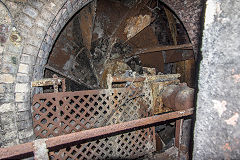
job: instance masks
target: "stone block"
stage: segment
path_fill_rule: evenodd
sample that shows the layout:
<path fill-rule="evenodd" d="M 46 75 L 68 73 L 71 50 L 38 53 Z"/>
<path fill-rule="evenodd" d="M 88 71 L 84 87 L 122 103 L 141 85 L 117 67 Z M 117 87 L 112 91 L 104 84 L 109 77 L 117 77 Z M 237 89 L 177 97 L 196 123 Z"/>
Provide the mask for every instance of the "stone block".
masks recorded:
<path fill-rule="evenodd" d="M 42 42 L 42 40 L 43 39 L 36 37 L 36 35 L 29 35 L 27 39 L 24 41 L 28 44 L 34 46 L 38 48 L 39 48 Z M 37 52 L 36 52 L 32 54 L 37 54 L 38 50 L 37 48 Z"/>
<path fill-rule="evenodd" d="M 4 138 L 6 141 L 14 139 L 18 138 L 17 137 L 17 131 L 10 131 L 12 132 L 7 132 L 4 137 Z"/>
<path fill-rule="evenodd" d="M 38 56 L 38 58 L 44 58 L 45 56 L 45 52 L 42 50 L 40 50 Z"/>
<path fill-rule="evenodd" d="M 36 37 L 40 39 L 43 39 L 46 33 L 42 28 L 37 27 L 36 26 L 34 30 L 31 30 L 31 34 L 30 32 L 31 35 Z"/>
<path fill-rule="evenodd" d="M 28 83 L 30 80 L 30 78 L 28 74 L 26 74 L 18 73 L 17 76 L 17 82 L 24 83 Z"/>
<path fill-rule="evenodd" d="M 49 25 L 46 20 L 40 17 L 39 16 L 36 20 L 36 22 L 35 22 L 37 26 L 41 28 L 46 31 Z"/>
<path fill-rule="evenodd" d="M 19 93 L 25 92 L 23 93 L 29 92 L 30 86 L 28 83 L 17 83 L 15 87 L 15 92 L 21 92 Z"/>
<path fill-rule="evenodd" d="M 30 120 L 31 116 L 30 111 L 25 111 L 17 113 L 17 122 L 21 121 Z"/>
<path fill-rule="evenodd" d="M 32 124 L 30 120 L 26 121 L 23 121 L 17 122 L 18 131 L 25 129 L 32 128 Z"/>
<path fill-rule="evenodd" d="M 15 104 L 18 106 L 16 107 L 18 112 L 21 112 L 30 110 L 29 103 L 27 102 L 23 102 L 25 103 L 19 103 Z"/>
<path fill-rule="evenodd" d="M 44 4 L 43 2 L 39 1 L 30 1 L 30 3 L 32 6 L 40 11 L 42 8 Z"/>
<path fill-rule="evenodd" d="M 0 106 L 0 113 L 5 113 L 13 111 L 17 108 L 16 107 L 14 103 L 5 103 L 1 105 Z"/>
<path fill-rule="evenodd" d="M 46 43 L 48 42 L 43 42 L 43 43 L 41 47 L 42 50 L 46 53 L 50 52 L 51 48 L 50 44 Z"/>
<path fill-rule="evenodd" d="M 13 64 L 9 63 L 3 63 L 2 65 L 1 72 L 3 73 L 16 74 L 17 72 L 17 66 Z"/>
<path fill-rule="evenodd" d="M 44 8 L 41 13 L 41 15 L 47 22 L 51 22 L 54 18 L 55 17 L 50 11 L 45 8 Z"/>
<path fill-rule="evenodd" d="M 0 99 L 0 103 L 7 103 L 15 101 L 14 100 L 14 93 L 6 93 L 2 95 L 2 99 Z"/>
<path fill-rule="evenodd" d="M 30 45 L 26 45 L 23 50 L 23 53 L 35 56 L 38 56 L 36 55 L 38 52 L 38 48 L 34 46 Z"/>
<path fill-rule="evenodd" d="M 18 102 L 25 102 L 30 100 L 30 93 L 16 93 L 15 96 L 15 101 Z"/>
<path fill-rule="evenodd" d="M 60 2 L 55 2 L 57 3 L 51 2 L 47 4 L 46 7 L 49 11 L 51 11 L 53 15 L 56 15 L 62 5 L 62 3 Z"/>
<path fill-rule="evenodd" d="M 22 53 L 23 47 L 22 45 L 15 45 L 12 43 L 7 43 L 9 44 L 5 47 L 7 48 L 6 51 L 16 55 L 18 55 Z"/>
<path fill-rule="evenodd" d="M 0 54 L 2 54 L 4 50 L 4 47 L 2 46 L 0 46 Z"/>
<path fill-rule="evenodd" d="M 30 28 L 33 26 L 33 19 L 32 19 L 26 15 L 22 14 L 20 17 L 21 23 L 27 27 Z"/>
<path fill-rule="evenodd" d="M 3 62 L 6 63 L 10 63 L 14 65 L 16 65 L 18 62 L 18 55 L 16 55 L 12 54 L 14 55 L 8 54 L 8 56 L 3 56 Z"/>
<path fill-rule="evenodd" d="M 27 138 L 21 139 L 19 140 L 20 144 L 27 143 L 27 142 L 31 142 L 35 139 L 33 134 L 32 136 Z M 33 156 L 32 158 L 26 159 L 23 160 L 34 160 Z"/>
<path fill-rule="evenodd" d="M 17 139 L 12 139 L 8 141 L 2 144 L 4 144 L 4 146 L 13 146 L 19 144 L 19 140 Z"/>
<path fill-rule="evenodd" d="M 66 4 L 67 11 L 69 14 L 70 16 L 73 10 L 72 5 L 70 1 L 67 1 Z"/>
<path fill-rule="evenodd" d="M 23 10 L 23 14 L 24 13 L 32 18 L 36 18 L 38 15 L 38 10 L 37 10 L 32 7 L 28 5 L 26 5 Z"/>
<path fill-rule="evenodd" d="M 31 129 L 28 129 L 24 130 L 18 132 L 19 139 L 23 139 L 33 136 L 33 130 Z"/>
<path fill-rule="evenodd" d="M 25 64 L 21 64 L 20 63 L 18 72 L 20 73 L 24 73 L 28 74 L 30 70 L 29 65 Z"/>
<path fill-rule="evenodd" d="M 53 37 L 55 33 L 55 31 L 52 26 L 50 27 L 49 28 L 47 32 L 47 35 L 53 38 Z"/>
<path fill-rule="evenodd" d="M 4 124 L 3 123 L 3 128 L 4 132 L 12 131 L 16 131 L 17 129 L 17 125 L 16 127 L 15 121 L 13 122 L 9 123 L 11 122 Z"/>
<path fill-rule="evenodd" d="M 21 32 L 21 37 L 24 39 L 26 39 L 28 35 L 29 31 L 29 27 L 28 29 L 25 25 L 21 24 L 19 24 L 18 26 L 18 30 L 20 34 Z"/>
<path fill-rule="evenodd" d="M 14 91 L 14 84 L 13 83 L 9 83 L 7 84 L 0 84 L 0 88 L 3 87 L 5 93 L 13 93 Z"/>
<path fill-rule="evenodd" d="M 9 113 L 5 113 L 1 115 L 1 123 L 3 124 L 7 124 L 7 125 L 15 122 L 15 116 L 13 112 L 7 112 Z"/>
<path fill-rule="evenodd" d="M 22 54 L 20 62 L 22 63 L 31 65 L 35 63 L 35 61 L 36 57 L 31 55 L 23 54 Z"/>
<path fill-rule="evenodd" d="M 13 83 L 15 81 L 15 77 L 13 75 L 9 74 L 1 74 L 0 77 L 0 83 Z"/>
<path fill-rule="evenodd" d="M 5 84 L 0 84 L 0 93 L 4 93 L 5 91 Z"/>

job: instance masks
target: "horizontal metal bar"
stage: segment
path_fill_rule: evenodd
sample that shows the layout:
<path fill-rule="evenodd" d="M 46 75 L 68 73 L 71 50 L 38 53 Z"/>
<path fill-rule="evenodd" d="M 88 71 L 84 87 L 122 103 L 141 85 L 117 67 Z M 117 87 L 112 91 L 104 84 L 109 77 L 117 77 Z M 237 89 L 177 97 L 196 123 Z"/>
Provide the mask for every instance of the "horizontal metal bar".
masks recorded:
<path fill-rule="evenodd" d="M 122 123 L 112 125 L 93 129 L 83 131 L 69 134 L 55 137 L 52 137 L 46 140 L 46 144 L 48 149 L 49 149 L 66 145 L 66 144 L 70 144 L 75 142 L 84 140 L 88 140 L 92 138 L 115 133 L 140 127 L 156 124 L 156 123 L 183 117 L 188 116 L 193 114 L 193 108 L 185 110 L 173 112 L 140 119 Z M 0 148 L 0 159 L 15 157 L 18 155 L 30 154 L 29 153 L 33 152 L 33 142 L 29 142 L 31 143 L 27 143 L 14 146 L 5 148 Z"/>
<path fill-rule="evenodd" d="M 127 78 L 121 77 L 112 77 L 112 82 L 133 82 L 131 81 L 136 82 L 141 82 L 145 80 L 147 78 L 143 77 L 134 77 L 136 78 L 132 77 L 125 77 Z"/>
<path fill-rule="evenodd" d="M 156 75 L 144 77 L 123 77 L 113 76 L 112 78 L 112 82 L 141 82 L 146 80 L 147 79 L 148 81 L 152 81 L 159 80 L 163 81 L 171 79 L 176 79 L 180 77 L 182 75 L 178 74 L 168 74 L 166 75 Z"/>
<path fill-rule="evenodd" d="M 162 51 L 170 50 L 179 49 L 192 49 L 192 44 L 182 44 L 184 45 L 180 45 L 164 46 L 159 46 L 150 48 L 140 49 L 139 51 L 135 52 L 135 55 L 147 53 Z"/>
<path fill-rule="evenodd" d="M 49 138 L 46 142 L 48 148 L 50 148 L 67 144 L 74 142 L 91 139 L 92 138 L 114 133 L 139 127 L 150 125 L 160 122 L 172 119 L 174 119 L 186 116 L 193 114 L 193 109 L 187 109 L 189 110 L 178 111 L 164 114 L 145 118 L 140 119 L 122 123 L 112 125 L 83 131 L 61 136 Z"/>
<path fill-rule="evenodd" d="M 113 58 L 112 60 L 119 60 L 121 59 L 130 57 L 135 56 L 142 54 L 150 53 L 155 52 L 165 51 L 172 50 L 192 50 L 193 48 L 192 49 L 192 44 L 183 44 L 181 45 L 177 45 L 161 46 L 157 46 L 149 48 L 145 48 L 137 49 L 130 54 L 122 56 L 117 58 Z"/>
<path fill-rule="evenodd" d="M 17 145 L 10 147 L 4 148 L 0 148 L 0 159 L 9 159 L 7 158 L 11 159 L 15 158 L 17 159 L 19 157 L 23 158 L 27 158 L 33 156 L 34 149 L 33 144 L 33 142 L 28 142 L 30 143 L 26 143 L 18 145 Z"/>

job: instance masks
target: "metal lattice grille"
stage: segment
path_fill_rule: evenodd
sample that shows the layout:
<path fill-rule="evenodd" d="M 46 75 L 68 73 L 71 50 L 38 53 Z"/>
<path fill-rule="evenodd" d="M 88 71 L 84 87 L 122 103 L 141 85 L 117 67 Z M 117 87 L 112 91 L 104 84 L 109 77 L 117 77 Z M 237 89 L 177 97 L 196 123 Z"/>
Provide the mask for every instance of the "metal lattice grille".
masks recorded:
<path fill-rule="evenodd" d="M 66 134 L 104 126 L 133 120 L 146 117 L 152 115 L 152 102 L 149 93 L 143 93 L 140 88 L 132 90 L 127 88 L 120 88 L 122 89 L 102 90 L 96 90 L 72 92 L 50 93 L 34 95 L 33 110 L 34 131 L 37 138 L 44 138 Z M 62 149 L 57 152 L 50 152 L 49 154 L 52 159 L 100 159 L 112 157 L 137 157 L 153 151 L 155 150 L 155 138 L 154 127 L 130 132 L 102 139 Z"/>

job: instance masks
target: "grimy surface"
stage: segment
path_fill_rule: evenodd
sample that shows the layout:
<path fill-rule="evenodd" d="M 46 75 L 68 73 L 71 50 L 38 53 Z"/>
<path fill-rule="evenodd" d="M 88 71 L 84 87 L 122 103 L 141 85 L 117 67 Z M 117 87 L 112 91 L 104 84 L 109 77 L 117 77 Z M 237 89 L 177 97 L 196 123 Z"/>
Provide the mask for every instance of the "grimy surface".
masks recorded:
<path fill-rule="evenodd" d="M 199 90 L 197 100 L 196 120 L 194 134 L 194 146 L 193 159 L 199 160 L 204 159 L 240 159 L 240 122 L 239 118 L 240 110 L 240 96 L 239 92 L 240 86 L 240 67 L 239 63 L 240 55 L 239 51 L 240 45 L 240 31 L 239 29 L 240 23 L 239 19 L 240 13 L 239 9 L 240 5 L 240 1 L 214 0 L 208 0 L 207 4 L 204 29 L 203 37 L 202 52 L 203 58 L 200 65 L 199 82 Z"/>

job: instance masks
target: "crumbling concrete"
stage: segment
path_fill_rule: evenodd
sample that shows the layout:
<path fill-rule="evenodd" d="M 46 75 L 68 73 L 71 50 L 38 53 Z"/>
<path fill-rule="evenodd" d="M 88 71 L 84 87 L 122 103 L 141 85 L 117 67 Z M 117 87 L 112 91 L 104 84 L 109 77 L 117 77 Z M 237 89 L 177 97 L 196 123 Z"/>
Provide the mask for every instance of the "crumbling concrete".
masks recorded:
<path fill-rule="evenodd" d="M 239 18 L 240 14 L 239 9 L 240 5 L 240 1 L 214 0 L 208 0 L 207 2 L 202 49 L 202 60 L 200 66 L 198 85 L 199 90 L 197 98 L 196 119 L 194 134 L 194 145 L 193 158 L 197 160 L 210 159 L 239 159 L 240 155 L 240 121 L 239 117 L 240 111 L 239 91 L 240 87 L 240 67 L 239 62 L 240 56 L 239 52 L 240 44 L 240 34 L 239 29 L 240 23 Z"/>

